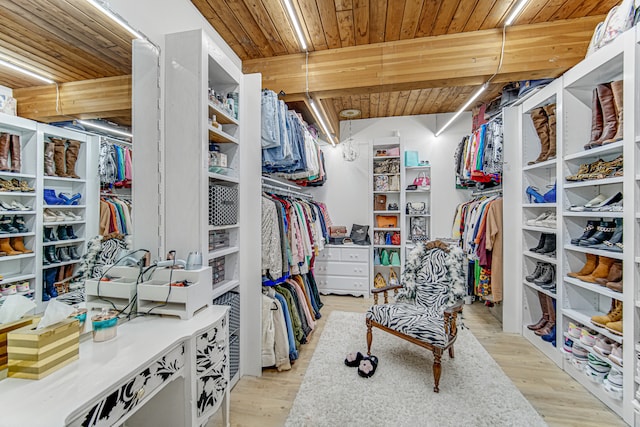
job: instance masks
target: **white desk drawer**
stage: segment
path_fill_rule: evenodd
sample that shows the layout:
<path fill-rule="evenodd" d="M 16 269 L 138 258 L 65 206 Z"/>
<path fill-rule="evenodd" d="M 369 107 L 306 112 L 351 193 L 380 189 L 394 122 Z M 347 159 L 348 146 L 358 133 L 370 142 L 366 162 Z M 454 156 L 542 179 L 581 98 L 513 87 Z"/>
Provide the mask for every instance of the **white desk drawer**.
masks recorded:
<path fill-rule="evenodd" d="M 330 261 L 328 260 L 335 261 L 340 261 L 340 248 L 330 247 L 325 247 L 320 253 L 317 258 L 317 261 L 323 260 Z"/>
<path fill-rule="evenodd" d="M 197 378 L 197 416 L 200 417 L 205 414 L 215 412 L 221 403 L 228 385 L 229 365 L 225 360 L 205 374 Z"/>
<path fill-rule="evenodd" d="M 314 271 L 316 274 L 325 275 L 352 276 L 360 276 L 358 277 L 368 276 L 369 272 L 368 264 L 361 263 L 335 262 L 316 262 Z"/>
<path fill-rule="evenodd" d="M 368 276 L 364 278 L 334 276 L 316 275 L 315 278 L 319 290 L 333 290 L 356 291 L 369 291 L 369 283 Z"/>
<path fill-rule="evenodd" d="M 202 374 L 212 367 L 222 362 L 227 363 L 227 338 L 226 317 L 224 317 L 206 332 L 196 337 L 196 370 L 197 374 Z"/>
<path fill-rule="evenodd" d="M 171 350 L 124 383 L 110 394 L 73 419 L 67 426 L 80 427 L 109 426 L 116 425 L 118 420 L 122 419 L 137 408 L 143 405 L 157 388 L 170 382 L 179 371 L 185 366 L 185 354 L 184 343 Z"/>
<path fill-rule="evenodd" d="M 369 262 L 369 247 L 362 248 L 354 247 L 346 247 L 341 249 L 341 261 L 350 262 Z"/>

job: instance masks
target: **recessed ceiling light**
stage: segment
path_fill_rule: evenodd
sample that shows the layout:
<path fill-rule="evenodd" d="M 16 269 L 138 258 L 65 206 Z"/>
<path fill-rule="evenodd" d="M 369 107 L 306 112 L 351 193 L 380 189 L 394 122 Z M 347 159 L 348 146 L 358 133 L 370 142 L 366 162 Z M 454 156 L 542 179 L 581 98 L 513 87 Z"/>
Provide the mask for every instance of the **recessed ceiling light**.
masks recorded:
<path fill-rule="evenodd" d="M 341 111 L 340 111 L 339 115 L 341 118 L 348 119 L 352 119 L 359 118 L 361 115 L 361 110 L 357 109 L 345 109 Z"/>

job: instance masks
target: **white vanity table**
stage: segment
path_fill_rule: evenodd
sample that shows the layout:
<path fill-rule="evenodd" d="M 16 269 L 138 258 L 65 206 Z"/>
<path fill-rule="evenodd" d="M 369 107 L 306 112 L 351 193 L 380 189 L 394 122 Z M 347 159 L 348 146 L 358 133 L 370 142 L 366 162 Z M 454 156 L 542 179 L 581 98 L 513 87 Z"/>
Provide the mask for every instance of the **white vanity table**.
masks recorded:
<path fill-rule="evenodd" d="M 114 425 L 168 427 L 180 427 L 203 426 L 218 409 L 222 410 L 224 425 L 228 425 L 229 401 L 228 306 L 214 306 L 205 309 L 188 320 L 150 316 L 137 318 L 118 327 L 118 336 L 110 341 L 95 343 L 90 339 L 80 344 L 80 358 L 41 380 L 4 379 L 0 383 L 0 427 L 110 426 Z"/>

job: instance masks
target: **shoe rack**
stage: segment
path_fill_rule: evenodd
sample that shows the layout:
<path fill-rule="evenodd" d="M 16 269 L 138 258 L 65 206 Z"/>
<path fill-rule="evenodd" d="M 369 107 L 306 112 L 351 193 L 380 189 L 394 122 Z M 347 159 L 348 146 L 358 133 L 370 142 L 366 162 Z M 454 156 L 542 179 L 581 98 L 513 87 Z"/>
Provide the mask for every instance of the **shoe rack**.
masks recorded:
<path fill-rule="evenodd" d="M 86 134 L 38 123 L 17 117 L 0 114 L 0 131 L 18 136 L 20 141 L 20 167 L 8 172 L 0 172 L 0 178 L 22 184 L 19 191 L 0 191 L 0 199 L 3 203 L 2 209 L 7 209 L 13 204 L 14 209 L 0 211 L 0 218 L 11 218 L 14 225 L 18 221 L 27 229 L 22 232 L 13 232 L 0 237 L 9 238 L 9 245 L 0 250 L 9 254 L 0 257 L 0 288 L 8 289 L 15 284 L 17 293 L 33 298 L 37 305 L 36 311 L 43 311 L 48 300 L 45 290 L 47 273 L 50 279 L 56 281 L 63 277 L 52 274 L 53 269 L 65 268 L 64 272 L 70 275 L 75 271 L 81 257 L 86 251 L 86 239 L 97 235 L 98 213 L 98 181 L 95 173 L 98 162 L 96 137 Z M 78 178 L 51 176 L 45 175 L 45 143 L 50 142 L 52 137 L 65 141 L 72 140 L 78 143 L 77 158 L 72 163 Z M 83 195 L 76 205 L 46 205 L 44 198 L 44 189 L 54 190 L 56 195 L 62 193 Z M 45 229 L 49 229 L 47 234 L 55 233 L 57 241 L 45 242 Z M 76 239 L 60 239 L 71 229 Z M 14 161 L 17 156 L 10 152 L 10 167 Z M 55 256 L 52 263 L 51 253 L 62 256 L 64 261 Z M 24 248 L 16 248 L 21 238 Z M 66 160 L 64 147 L 61 160 Z M 10 255 L 10 250 L 21 253 Z M 0 302 L 7 296 L 1 296 Z"/>
<path fill-rule="evenodd" d="M 405 211 L 406 198 L 405 189 L 404 161 L 402 157 L 403 145 L 399 137 L 376 138 L 371 145 L 371 163 L 369 187 L 373 193 L 369 203 L 373 208 L 371 225 L 372 249 L 371 255 L 373 259 L 370 263 L 370 288 L 381 287 L 383 283 L 388 286 L 394 279 L 398 282 L 404 266 L 407 234 L 406 222 L 408 221 Z M 380 217 L 395 217 L 395 227 L 381 227 Z M 393 163 L 397 168 L 385 170 L 379 168 L 384 163 Z M 394 244 L 390 239 L 393 234 L 399 234 L 400 239 Z M 398 260 L 392 263 L 391 258 Z M 386 199 L 381 203 L 381 197 Z M 380 203 L 375 204 L 376 198 Z M 383 255 L 383 250 L 388 256 Z"/>
<path fill-rule="evenodd" d="M 627 51 L 626 45 L 632 46 L 635 35 L 630 32 L 624 34 L 571 69 L 563 76 L 563 162 L 557 181 L 562 183 L 562 241 L 563 261 L 559 268 L 563 287 L 562 308 L 562 329 L 558 329 L 559 344 L 570 338 L 574 346 L 585 348 L 593 358 L 606 364 L 614 371 L 623 371 L 623 393 L 617 397 L 606 386 L 608 380 L 595 382 L 586 375 L 590 372 L 588 367 L 582 367 L 577 357 L 563 351 L 564 369 L 610 408 L 628 422 L 632 419 L 631 406 L 634 391 L 634 364 L 631 359 L 634 339 L 633 286 L 622 287 L 623 292 L 617 292 L 604 284 L 593 283 L 602 272 L 607 277 L 614 262 L 622 262 L 623 282 L 633 284 L 635 235 L 632 231 L 624 233 L 624 247 L 610 246 L 614 250 L 597 247 L 583 239 L 591 233 L 584 228 L 592 221 L 599 226 L 608 226 L 612 230 L 634 222 L 634 202 L 636 191 L 634 180 L 634 113 L 636 109 L 634 92 L 635 78 L 624 78 L 634 74 L 634 49 Z M 610 89 L 606 101 L 597 86 L 623 80 L 624 102 L 623 137 L 620 141 L 586 148 L 593 137 L 602 135 L 610 123 L 618 130 L 616 104 Z M 583 338 L 595 332 L 609 344 L 622 346 L 624 368 L 620 368 L 607 357 L 595 352 L 584 338 L 578 339 L 569 336 L 569 329 L 582 324 Z M 582 210 L 585 205 L 601 194 L 608 197 L 619 192 L 623 194 L 623 206 L 621 211 Z M 603 323 L 594 323 L 596 316 L 605 316 L 613 306 L 623 303 L 623 322 L 621 334 Z M 600 175 L 585 175 L 586 165 L 594 165 L 597 161 L 611 162 L 622 156 L 624 163 L 623 174 L 615 174 L 613 168 L 599 168 Z M 600 135 L 594 127 L 594 108 L 602 108 L 605 118 Z M 589 265 L 596 260 L 596 269 L 593 273 L 576 277 L 577 272 L 590 270 Z M 599 227 L 594 235 L 607 230 Z M 603 100 L 601 107 L 598 99 Z"/>
<path fill-rule="evenodd" d="M 554 104 L 556 118 L 562 95 L 561 78 L 539 91 L 523 102 L 520 108 L 521 135 L 522 139 L 522 156 L 520 160 L 522 169 L 522 181 L 520 192 L 522 199 L 522 222 L 521 231 L 522 247 L 521 272 L 522 300 L 522 335 L 560 367 L 563 362 L 556 346 L 558 323 L 561 319 L 557 313 L 562 291 L 558 285 L 557 272 L 562 258 L 559 226 L 560 222 L 558 203 L 551 200 L 539 197 L 551 192 L 556 181 L 560 154 L 558 145 L 563 125 L 556 120 L 554 126 Z M 526 326 L 535 324 L 543 317 L 543 312 L 552 314 L 546 320 L 551 323 L 545 327 L 533 330 Z"/>
<path fill-rule="evenodd" d="M 518 220 L 521 233 L 516 239 L 505 240 L 505 275 L 514 270 L 516 277 L 523 277 L 524 286 L 510 298 L 512 315 L 521 326 L 523 335 L 534 345 L 629 424 L 639 424 L 640 402 L 634 397 L 640 385 L 640 364 L 636 363 L 640 354 L 637 320 L 640 316 L 640 251 L 636 237 L 640 231 L 640 176 L 637 172 L 640 155 L 640 124 L 638 116 L 637 80 L 640 76 L 640 52 L 638 30 L 634 28 L 586 58 L 555 81 L 523 101 L 518 107 L 510 107 L 509 134 L 522 145 L 509 153 L 505 147 L 505 169 L 511 172 L 504 178 L 507 186 L 517 187 L 517 192 L 505 191 L 505 199 L 510 195 L 512 200 L 521 200 L 522 215 Z M 586 149 L 585 145 L 591 141 L 594 90 L 600 85 L 623 80 L 623 138 L 619 141 Z M 556 125 L 557 151 L 556 158 L 529 165 L 528 161 L 535 159 L 541 147 L 531 114 L 536 108 L 552 102 L 556 102 Z M 532 333 L 527 326 L 535 324 L 542 316 L 540 293 L 555 301 L 556 333 L 556 347 Z M 622 246 L 595 246 L 594 242 L 580 241 L 590 220 L 600 226 L 609 225 L 609 237 L 615 228 L 624 229 Z M 527 276 L 532 276 L 539 261 L 555 266 L 555 293 L 527 280 Z M 582 208 L 600 194 L 609 197 L 619 192 L 623 194 L 622 206 L 595 210 Z M 556 204 L 536 203 L 529 200 L 525 190 L 530 186 L 537 187 L 543 195 L 556 181 Z M 614 312 L 622 303 L 622 333 L 617 333 L 614 325 L 607 327 L 595 325 L 592 318 Z M 533 252 L 543 232 L 555 235 L 556 253 L 554 258 Z M 597 341 L 613 348 L 621 346 L 622 368 L 587 344 Z M 593 282 L 600 274 L 619 267 L 621 263 L 623 288 Z M 609 163 L 598 170 L 603 173 L 585 179 L 565 178 L 586 172 L 586 166 L 600 161 Z M 534 220 L 546 210 L 556 214 L 555 230 L 539 226 Z M 574 275 L 588 265 L 589 260 L 601 265 L 600 273 L 584 274 L 579 278 Z M 588 357 L 592 359 L 594 366 L 614 367 L 597 379 L 589 369 Z M 611 387 L 607 379 L 610 374 L 623 388 Z M 520 260 L 509 254 L 517 248 L 521 252 Z M 621 155 L 623 167 L 613 168 Z M 617 107 L 613 99 L 608 101 L 609 109 Z M 505 217 L 505 229 L 511 220 Z M 511 259 L 516 267 L 508 265 Z M 510 167 L 520 163 L 520 168 Z M 573 354 L 572 346 L 578 350 Z"/>
<path fill-rule="evenodd" d="M 252 260 L 259 258 L 260 214 L 260 150 L 255 148 L 255 141 L 260 139 L 260 128 L 255 126 L 255 117 L 260 117 L 260 80 L 254 76 L 248 77 L 200 30 L 166 35 L 166 92 L 167 96 L 165 162 L 165 245 L 166 250 L 176 250 L 177 258 L 185 259 L 190 252 L 201 252 L 204 264 L 212 267 L 211 283 L 214 301 L 240 295 L 240 307 L 234 306 L 231 316 L 240 320 L 229 333 L 231 354 L 241 354 L 231 366 L 230 383 L 232 387 L 244 373 L 259 375 L 261 371 L 260 353 L 261 289 L 259 281 L 261 267 Z M 243 149 L 247 143 L 255 156 L 255 168 L 250 167 L 253 161 Z M 243 194 L 255 189 L 256 195 L 243 205 Z M 229 108 L 233 96 L 239 101 Z M 257 111 L 249 111 L 250 105 L 256 106 Z M 256 277 L 252 284 L 248 278 Z M 244 238 L 248 244 L 242 245 Z"/>

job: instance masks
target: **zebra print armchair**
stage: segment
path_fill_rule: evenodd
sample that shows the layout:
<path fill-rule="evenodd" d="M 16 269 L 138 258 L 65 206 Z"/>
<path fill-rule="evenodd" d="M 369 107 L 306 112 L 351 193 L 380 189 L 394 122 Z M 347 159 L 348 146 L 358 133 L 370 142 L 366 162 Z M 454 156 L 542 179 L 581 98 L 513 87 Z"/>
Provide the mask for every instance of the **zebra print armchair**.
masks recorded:
<path fill-rule="evenodd" d="M 450 358 L 454 357 L 453 345 L 457 337 L 457 316 L 462 310 L 462 298 L 466 293 L 463 265 L 463 254 L 459 247 L 451 247 L 437 240 L 417 245 L 409 254 L 399 285 L 372 290 L 375 305 L 370 308 L 366 314 L 367 336 L 367 353 L 371 356 L 372 328 L 375 327 L 432 351 L 434 359 L 433 367 L 434 383 L 434 392 L 439 392 L 439 382 L 441 374 L 441 357 L 444 351 L 448 350 Z M 396 295 L 396 302 L 388 303 L 388 293 L 392 289 Z M 384 293 L 384 304 L 378 305 L 378 293 Z"/>

